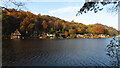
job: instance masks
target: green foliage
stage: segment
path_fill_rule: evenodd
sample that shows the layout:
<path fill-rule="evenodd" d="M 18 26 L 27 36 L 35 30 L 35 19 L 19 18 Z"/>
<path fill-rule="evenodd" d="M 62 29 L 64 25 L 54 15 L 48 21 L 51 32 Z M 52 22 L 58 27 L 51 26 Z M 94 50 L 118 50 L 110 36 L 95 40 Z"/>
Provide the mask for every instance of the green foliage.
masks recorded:
<path fill-rule="evenodd" d="M 76 38 L 76 34 L 70 34 L 70 38 Z"/>
<path fill-rule="evenodd" d="M 28 31 L 26 29 L 26 34 L 28 34 Z"/>

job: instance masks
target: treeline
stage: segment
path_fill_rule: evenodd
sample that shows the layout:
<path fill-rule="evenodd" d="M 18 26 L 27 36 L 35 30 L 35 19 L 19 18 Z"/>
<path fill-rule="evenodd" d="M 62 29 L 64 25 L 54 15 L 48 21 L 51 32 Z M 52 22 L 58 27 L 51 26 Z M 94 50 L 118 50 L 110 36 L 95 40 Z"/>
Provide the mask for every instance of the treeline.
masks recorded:
<path fill-rule="evenodd" d="M 23 37 L 28 37 L 32 35 L 36 31 L 38 33 L 46 33 L 55 34 L 62 33 L 66 35 L 66 36 L 70 35 L 79 34 L 104 34 L 109 35 L 111 36 L 119 34 L 117 33 L 119 32 L 115 29 L 111 27 L 109 27 L 105 25 L 99 24 L 87 25 L 80 23 L 72 21 L 70 22 L 60 19 L 59 18 L 47 15 L 39 15 L 41 14 L 36 15 L 28 11 L 21 11 L 23 10 L 18 11 L 14 9 L 3 9 L 2 12 L 2 35 L 5 36 L 11 35 L 11 33 L 12 33 L 17 29 L 18 29 Z"/>

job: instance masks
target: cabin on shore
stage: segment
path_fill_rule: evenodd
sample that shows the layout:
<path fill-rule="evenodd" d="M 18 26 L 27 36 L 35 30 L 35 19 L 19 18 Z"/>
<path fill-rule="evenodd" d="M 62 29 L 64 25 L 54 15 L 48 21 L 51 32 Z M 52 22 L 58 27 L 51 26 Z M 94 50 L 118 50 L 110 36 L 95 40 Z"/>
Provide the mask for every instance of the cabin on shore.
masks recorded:
<path fill-rule="evenodd" d="M 54 39 L 55 38 L 55 34 L 47 34 L 47 37 L 51 39 Z"/>
<path fill-rule="evenodd" d="M 21 34 L 18 30 L 17 28 L 14 32 L 15 33 L 11 33 L 11 39 L 21 39 Z"/>

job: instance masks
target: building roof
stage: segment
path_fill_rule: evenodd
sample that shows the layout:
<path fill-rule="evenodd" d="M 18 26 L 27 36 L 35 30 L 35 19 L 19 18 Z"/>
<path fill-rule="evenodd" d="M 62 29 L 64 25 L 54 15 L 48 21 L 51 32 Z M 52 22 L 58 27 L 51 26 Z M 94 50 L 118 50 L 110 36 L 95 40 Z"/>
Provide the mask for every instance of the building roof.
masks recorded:
<path fill-rule="evenodd" d="M 17 28 L 16 31 L 14 31 L 13 35 L 21 35 L 21 34 L 18 30 Z"/>

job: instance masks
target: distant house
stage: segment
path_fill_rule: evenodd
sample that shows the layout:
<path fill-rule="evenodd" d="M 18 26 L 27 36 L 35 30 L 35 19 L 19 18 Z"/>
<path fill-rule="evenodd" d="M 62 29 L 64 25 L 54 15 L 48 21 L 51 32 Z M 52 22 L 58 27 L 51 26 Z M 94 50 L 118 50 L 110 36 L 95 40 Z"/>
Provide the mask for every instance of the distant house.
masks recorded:
<path fill-rule="evenodd" d="M 47 34 L 47 37 L 51 38 L 49 39 L 54 39 L 55 38 L 55 34 Z"/>
<path fill-rule="evenodd" d="M 14 32 L 15 33 L 11 33 L 11 39 L 20 39 L 21 38 L 21 34 L 18 30 L 17 28 Z"/>
<path fill-rule="evenodd" d="M 83 38 L 83 35 L 79 34 L 76 34 L 77 38 Z"/>
<path fill-rule="evenodd" d="M 99 35 L 98 36 L 98 37 L 103 38 L 105 38 L 105 35 L 101 34 Z"/>

